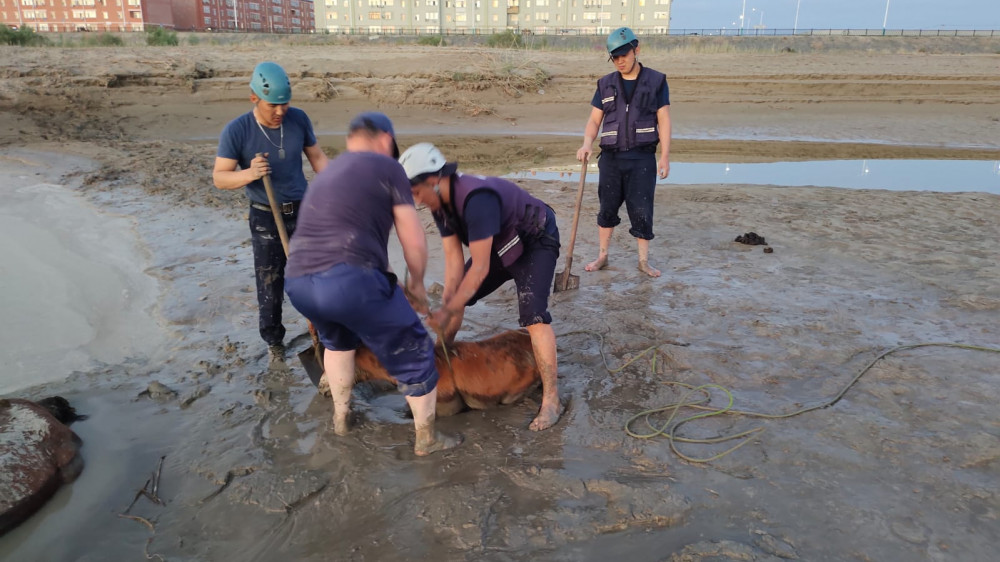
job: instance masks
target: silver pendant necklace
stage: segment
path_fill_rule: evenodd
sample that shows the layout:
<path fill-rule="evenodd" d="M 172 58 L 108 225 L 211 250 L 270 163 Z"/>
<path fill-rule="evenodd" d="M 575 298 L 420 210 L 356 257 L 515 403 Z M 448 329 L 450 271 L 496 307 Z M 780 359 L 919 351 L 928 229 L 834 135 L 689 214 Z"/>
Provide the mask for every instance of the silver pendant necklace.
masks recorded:
<path fill-rule="evenodd" d="M 284 160 L 286 154 L 283 145 L 283 123 L 279 125 L 280 135 L 280 144 L 273 143 L 264 129 L 260 122 L 255 120 L 255 122 L 258 126 L 262 133 L 271 145 L 279 149 L 278 154 L 279 159 Z"/>

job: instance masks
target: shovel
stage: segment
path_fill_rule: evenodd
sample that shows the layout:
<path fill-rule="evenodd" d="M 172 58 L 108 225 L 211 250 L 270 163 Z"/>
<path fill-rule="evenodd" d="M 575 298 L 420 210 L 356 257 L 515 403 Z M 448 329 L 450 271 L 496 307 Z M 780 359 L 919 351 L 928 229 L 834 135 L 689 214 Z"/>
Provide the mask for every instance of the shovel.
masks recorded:
<path fill-rule="evenodd" d="M 317 387 L 324 371 L 323 362 L 324 348 L 313 325 L 309 321 L 308 328 L 313 342 L 311 347 L 298 354 L 299 359 L 306 371 L 310 379 Z M 276 224 L 280 239 L 286 258 L 289 254 L 289 239 L 284 220 L 277 202 L 269 173 L 262 178 L 270 207 Z M 261 152 L 257 153 L 257 157 L 262 156 Z"/>
<path fill-rule="evenodd" d="M 579 287 L 579 276 L 570 274 L 573 256 L 573 252 L 583 197 L 587 170 L 587 159 L 584 158 L 581 170 L 579 188 L 576 203 L 570 238 L 566 255 L 566 265 L 564 270 L 555 277 L 553 292 L 558 292 L 576 289 Z"/>

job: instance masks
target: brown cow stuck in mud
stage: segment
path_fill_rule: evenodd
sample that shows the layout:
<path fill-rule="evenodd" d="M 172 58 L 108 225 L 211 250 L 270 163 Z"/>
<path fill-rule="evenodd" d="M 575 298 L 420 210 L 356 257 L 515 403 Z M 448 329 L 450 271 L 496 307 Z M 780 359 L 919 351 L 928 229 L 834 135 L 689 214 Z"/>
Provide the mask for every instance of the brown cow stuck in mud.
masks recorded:
<path fill-rule="evenodd" d="M 530 338 L 525 330 L 510 330 L 481 341 L 471 342 L 456 341 L 447 346 L 448 356 L 440 344 L 435 347 L 435 364 L 439 373 L 437 403 L 437 416 L 449 416 L 468 409 L 487 409 L 516 402 L 541 382 L 535 361 Z M 389 374 L 370 350 L 363 346 L 355 353 L 355 370 L 356 382 L 381 381 L 395 385 L 396 381 Z M 320 385 L 320 391 L 327 396 L 329 391 L 324 378 Z"/>

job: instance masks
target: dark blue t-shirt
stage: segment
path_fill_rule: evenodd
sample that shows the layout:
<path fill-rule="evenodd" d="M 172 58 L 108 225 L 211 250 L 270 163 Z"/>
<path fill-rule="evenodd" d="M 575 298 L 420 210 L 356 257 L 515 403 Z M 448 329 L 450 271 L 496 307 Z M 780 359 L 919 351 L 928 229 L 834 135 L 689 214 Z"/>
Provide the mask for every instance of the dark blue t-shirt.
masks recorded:
<path fill-rule="evenodd" d="M 303 150 L 318 143 L 306 112 L 290 106 L 279 129 L 264 127 L 262 131 L 251 111 L 231 121 L 222 132 L 217 153 L 219 157 L 236 160 L 241 169 L 247 169 L 257 153 L 267 153 L 271 169 L 271 180 L 278 203 L 301 201 L 308 185 L 303 170 Z M 252 201 L 267 205 L 268 200 L 262 180 L 255 180 L 246 186 L 246 194 Z M 284 146 L 285 159 L 279 158 L 279 146 Z"/>
<path fill-rule="evenodd" d="M 288 278 L 324 271 L 335 265 L 343 263 L 385 271 L 389 268 L 387 252 L 388 236 L 394 224 L 393 207 L 397 205 L 414 205 L 409 181 L 403 168 L 395 159 L 372 152 L 346 152 L 337 156 L 310 183 L 299 210 L 296 229 L 290 241 L 290 252 L 285 271 Z"/>
<path fill-rule="evenodd" d="M 468 233 L 467 239 L 471 242 L 488 238 L 499 234 L 501 223 L 501 203 L 498 194 L 490 190 L 480 190 L 473 193 L 466 199 L 464 216 Z M 446 221 L 443 213 L 433 215 L 442 237 L 457 235 L 450 221 Z"/>

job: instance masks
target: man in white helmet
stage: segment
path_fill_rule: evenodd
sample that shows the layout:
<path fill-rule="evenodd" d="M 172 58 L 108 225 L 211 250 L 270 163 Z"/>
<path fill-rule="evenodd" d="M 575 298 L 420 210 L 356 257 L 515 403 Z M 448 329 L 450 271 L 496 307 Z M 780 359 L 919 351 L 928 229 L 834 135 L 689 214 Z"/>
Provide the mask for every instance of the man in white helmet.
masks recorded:
<path fill-rule="evenodd" d="M 620 27 L 607 37 L 607 51 L 617 70 L 599 79 L 591 104 L 591 114 L 585 126 L 583 144 L 577 153 L 578 160 L 584 161 L 590 157 L 594 140 L 600 135 L 599 174 L 598 192 L 600 208 L 597 218 L 599 230 L 599 257 L 585 266 L 586 272 L 607 268 L 609 246 L 614 228 L 620 223 L 619 210 L 624 202 L 631 225 L 629 232 L 637 241 L 638 269 L 651 277 L 659 277 L 662 273 L 649 263 L 649 243 L 653 238 L 653 211 L 656 180 L 668 177 L 671 133 L 669 90 L 665 75 L 638 62 L 639 41 L 629 27 Z M 659 166 L 656 159 L 657 144 L 659 144 Z"/>
<path fill-rule="evenodd" d="M 249 201 L 249 223 L 253 248 L 259 319 L 259 334 L 268 345 L 272 365 L 283 362 L 285 329 L 282 323 L 282 305 L 284 297 L 284 272 L 286 258 L 262 179 L 269 174 L 289 237 L 295 232 L 299 206 L 308 185 L 303 170 L 302 154 L 306 156 L 314 172 L 321 172 L 329 161 L 318 144 L 310 120 L 304 111 L 290 106 L 291 86 L 285 71 L 274 62 L 262 62 L 255 67 L 250 82 L 250 101 L 254 109 L 230 122 L 221 134 L 213 172 L 213 181 L 217 188 L 226 190 L 244 188 Z"/>
<path fill-rule="evenodd" d="M 555 216 L 551 208 L 509 180 L 457 173 L 457 163 L 448 163 L 440 151 L 431 143 L 420 143 L 409 148 L 399 159 L 410 181 L 414 201 L 430 209 L 441 234 L 445 261 L 445 278 L 441 307 L 431 313 L 430 324 L 441 329 L 446 340 L 454 338 L 462 323 L 464 310 L 512 279 L 517 287 L 520 325 L 528 330 L 543 387 L 543 396 L 540 411 L 529 426 L 536 431 L 547 429 L 556 423 L 561 415 L 557 384 L 557 355 L 555 337 L 547 307 L 560 246 Z M 466 263 L 463 246 L 469 247 L 470 258 Z"/>

